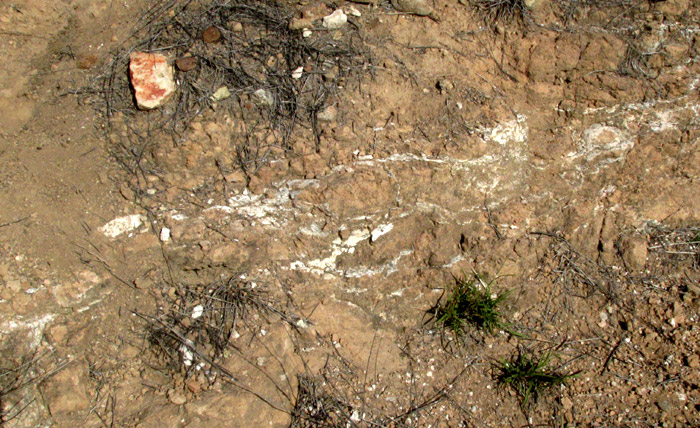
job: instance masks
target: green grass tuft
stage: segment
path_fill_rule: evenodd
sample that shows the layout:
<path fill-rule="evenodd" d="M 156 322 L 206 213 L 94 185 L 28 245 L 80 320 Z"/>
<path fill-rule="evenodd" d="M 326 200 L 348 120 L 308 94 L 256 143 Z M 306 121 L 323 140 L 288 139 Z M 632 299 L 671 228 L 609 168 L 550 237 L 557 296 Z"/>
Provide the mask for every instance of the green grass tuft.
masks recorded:
<path fill-rule="evenodd" d="M 498 365 L 499 374 L 497 378 L 500 383 L 511 387 L 519 394 L 521 407 L 525 410 L 530 402 L 536 402 L 539 396 L 546 390 L 559 385 L 565 384 L 567 380 L 576 375 L 577 373 L 560 374 L 553 370 L 547 368 L 552 357 L 552 353 L 548 352 L 538 356 L 528 355 L 519 350 L 518 354 L 509 360 L 501 361 Z"/>
<path fill-rule="evenodd" d="M 457 336 L 464 335 L 465 324 L 472 324 L 490 334 L 499 329 L 508 329 L 509 324 L 505 323 L 499 309 L 499 305 L 506 299 L 508 292 L 497 295 L 493 294 L 491 288 L 492 283 L 484 281 L 482 277 L 475 275 L 474 279 L 467 279 L 465 275 L 457 279 L 451 295 L 445 304 L 436 308 L 435 317 L 438 325 L 453 332 Z"/>

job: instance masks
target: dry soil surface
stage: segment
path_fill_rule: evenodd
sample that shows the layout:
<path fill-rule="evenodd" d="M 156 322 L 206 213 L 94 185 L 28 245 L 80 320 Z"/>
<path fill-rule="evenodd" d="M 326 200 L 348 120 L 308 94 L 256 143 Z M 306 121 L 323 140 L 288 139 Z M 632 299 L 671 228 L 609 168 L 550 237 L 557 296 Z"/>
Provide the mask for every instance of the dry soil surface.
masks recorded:
<path fill-rule="evenodd" d="M 0 392 L 0 416 L 7 427 L 305 427 L 700 426 L 700 62 L 700 5 L 690 0 L 508 1 L 471 0 L 294 2 L 15 0 L 0 4 Z M 500 308 L 505 325 L 490 334 L 468 323 L 461 338 L 441 328 L 432 314 L 451 294 L 456 279 L 478 275 L 489 280 L 493 294 L 508 293 Z M 180 92 L 167 105 L 150 112 L 136 110 L 127 78 L 127 56 L 131 50 L 159 51 L 171 59 L 190 54 L 199 60 L 194 71 L 175 70 Z M 503 362 L 517 355 L 552 356 L 546 368 L 571 378 L 527 400 L 497 378 Z M 337 29 L 324 26 L 323 17 L 344 9 L 349 21 Z M 206 44 L 200 34 L 211 25 L 221 30 L 221 41 Z M 230 97 L 213 96 L 222 85 L 230 89 Z"/>

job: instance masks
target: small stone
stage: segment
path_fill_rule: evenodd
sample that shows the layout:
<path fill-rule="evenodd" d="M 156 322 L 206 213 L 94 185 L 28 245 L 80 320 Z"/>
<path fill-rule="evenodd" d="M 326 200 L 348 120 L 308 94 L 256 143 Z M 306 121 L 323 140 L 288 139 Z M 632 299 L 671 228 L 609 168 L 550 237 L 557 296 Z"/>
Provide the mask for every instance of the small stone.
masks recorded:
<path fill-rule="evenodd" d="M 357 17 L 361 17 L 361 13 L 358 9 L 351 5 L 350 5 L 347 10 L 347 14 L 350 15 Z"/>
<path fill-rule="evenodd" d="M 310 29 L 306 28 L 305 27 L 302 31 L 302 37 L 306 38 L 310 37 L 313 33 Z"/>
<path fill-rule="evenodd" d="M 174 93 L 176 88 L 173 73 L 173 67 L 169 65 L 167 59 L 164 55 L 156 53 L 132 52 L 130 55 L 130 61 L 129 70 L 131 82 L 134 89 L 138 109 L 147 110 L 157 108 L 167 102 Z"/>
<path fill-rule="evenodd" d="M 323 110 L 317 113 L 317 118 L 319 121 L 326 122 L 331 122 L 335 120 L 337 116 L 337 110 L 335 106 L 329 105 L 331 106 L 328 106 Z"/>
<path fill-rule="evenodd" d="M 139 214 L 133 214 L 114 219 L 98 229 L 107 237 L 114 238 L 122 234 L 133 231 L 141 227 L 147 220 L 146 216 Z"/>
<path fill-rule="evenodd" d="M 191 318 L 196 320 L 202 316 L 204 312 L 204 307 L 201 305 L 196 305 L 193 309 L 192 311 Z"/>
<path fill-rule="evenodd" d="M 302 77 L 303 73 L 303 66 L 301 66 L 297 68 L 292 72 L 291 77 L 294 79 L 299 79 Z"/>
<path fill-rule="evenodd" d="M 68 331 L 66 326 L 62 324 L 58 324 L 53 326 L 48 329 L 48 335 L 53 345 L 57 344 L 62 343 L 67 334 Z"/>
<path fill-rule="evenodd" d="M 127 200 L 133 200 L 135 195 L 133 190 L 131 188 L 127 183 L 121 183 L 119 187 L 119 191 L 122 196 Z"/>
<path fill-rule="evenodd" d="M 89 69 L 93 67 L 97 62 L 98 60 L 97 56 L 96 56 L 92 54 L 87 54 L 89 55 L 83 55 L 78 58 L 77 63 L 77 67 L 80 69 Z"/>
<path fill-rule="evenodd" d="M 323 77 L 324 81 L 332 81 L 336 80 L 338 76 L 339 70 L 337 66 L 333 66 L 324 72 Z"/>
<path fill-rule="evenodd" d="M 234 21 L 232 21 L 228 23 L 228 25 L 229 29 L 234 32 L 239 32 L 243 31 L 243 26 L 240 22 Z"/>
<path fill-rule="evenodd" d="M 323 27 L 330 29 L 337 29 L 343 27 L 347 22 L 347 16 L 341 9 L 337 9 L 331 14 L 323 18 Z"/>
<path fill-rule="evenodd" d="M 181 405 L 186 403 L 187 401 L 185 394 L 182 391 L 174 389 L 170 389 L 167 393 L 167 397 L 170 402 L 177 405 Z"/>
<path fill-rule="evenodd" d="M 182 318 L 182 320 L 180 322 L 182 328 L 187 329 L 192 325 L 192 322 L 190 318 L 186 317 L 184 318 Z"/>
<path fill-rule="evenodd" d="M 428 1 L 426 0 L 392 0 L 391 2 L 393 6 L 396 10 L 401 12 L 413 14 L 421 16 L 428 16 L 432 14 L 433 10 Z"/>
<path fill-rule="evenodd" d="M 90 400 L 85 389 L 90 385 L 87 376 L 87 368 L 86 364 L 77 362 L 68 365 L 62 370 L 47 379 L 42 385 L 42 397 L 47 403 L 52 416 L 87 409 L 90 405 Z"/>
<path fill-rule="evenodd" d="M 226 86 L 222 86 L 214 92 L 215 93 L 211 96 L 212 101 L 216 102 L 229 98 L 231 95 L 230 91 Z"/>
<path fill-rule="evenodd" d="M 663 396 L 658 399 L 656 403 L 659 408 L 664 412 L 669 412 L 671 411 L 673 406 L 671 402 L 667 397 Z"/>
<path fill-rule="evenodd" d="M 572 400 L 567 397 L 563 397 L 561 400 L 562 407 L 566 410 L 571 410 L 569 409 L 573 408 L 573 404 Z"/>
<path fill-rule="evenodd" d="M 265 106 L 272 107 L 274 104 L 274 99 L 272 94 L 270 91 L 261 88 L 257 90 L 252 94 L 252 98 L 254 103 L 259 106 Z"/>
<path fill-rule="evenodd" d="M 644 269 L 648 255 L 648 247 L 646 239 L 641 236 L 625 236 L 620 243 L 620 252 L 627 267 L 632 270 L 640 270 Z"/>
<path fill-rule="evenodd" d="M 185 382 L 187 387 L 191 392 L 195 394 L 199 393 L 202 389 L 202 385 L 197 379 L 191 378 Z"/>
<path fill-rule="evenodd" d="M 165 227 L 163 227 L 160 232 L 159 239 L 160 237 L 161 242 L 166 242 L 170 240 L 171 236 L 171 232 L 169 228 Z"/>
<path fill-rule="evenodd" d="M 241 171 L 237 170 L 230 173 L 229 173 L 224 177 L 227 182 L 236 182 L 241 183 L 246 181 L 246 177 L 244 173 Z"/>
<path fill-rule="evenodd" d="M 143 290 L 151 288 L 154 285 L 153 281 L 147 278 L 138 278 L 134 280 L 134 284 L 137 289 Z"/>
<path fill-rule="evenodd" d="M 441 94 L 445 94 L 449 92 L 454 89 L 454 86 L 452 82 L 446 79 L 442 79 L 437 82 L 436 86 L 438 90 L 439 90 Z"/>
<path fill-rule="evenodd" d="M 662 12 L 669 17 L 674 17 L 680 15 L 689 10 L 690 6 L 690 0 L 667 0 L 659 3 L 658 10 Z"/>
<path fill-rule="evenodd" d="M 221 39 L 221 32 L 216 27 L 212 26 L 204 30 L 202 34 L 202 39 L 207 43 L 211 44 L 219 42 Z"/>
<path fill-rule="evenodd" d="M 190 56 L 182 57 L 176 59 L 176 64 L 177 68 L 181 71 L 186 72 L 190 71 L 196 68 L 198 64 L 197 58 Z"/>
<path fill-rule="evenodd" d="M 313 20 L 312 18 L 292 18 L 289 24 L 289 29 L 292 30 L 301 30 L 312 26 Z"/>
<path fill-rule="evenodd" d="M 177 288 L 173 287 L 170 287 L 168 290 L 167 294 L 168 296 L 171 300 L 175 300 L 177 297 Z"/>

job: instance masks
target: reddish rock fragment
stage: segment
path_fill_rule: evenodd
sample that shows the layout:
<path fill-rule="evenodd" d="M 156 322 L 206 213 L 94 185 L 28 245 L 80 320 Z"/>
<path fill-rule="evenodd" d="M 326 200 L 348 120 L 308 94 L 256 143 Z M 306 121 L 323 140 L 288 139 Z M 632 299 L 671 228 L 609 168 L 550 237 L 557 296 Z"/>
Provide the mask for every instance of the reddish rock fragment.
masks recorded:
<path fill-rule="evenodd" d="M 138 108 L 143 110 L 154 109 L 166 103 L 175 91 L 175 83 L 173 75 L 173 68 L 168 63 L 167 59 L 164 55 L 155 53 L 134 52 L 130 54 L 130 64 L 129 69 L 131 82 L 135 92 L 135 96 Z"/>
<path fill-rule="evenodd" d="M 202 39 L 207 43 L 216 43 L 220 41 L 221 37 L 221 33 L 216 27 L 212 26 L 208 28 L 202 33 Z"/>
<path fill-rule="evenodd" d="M 198 63 L 197 58 L 193 57 L 181 57 L 176 60 L 176 65 L 179 70 L 185 72 L 191 71 L 191 70 L 195 69 Z"/>

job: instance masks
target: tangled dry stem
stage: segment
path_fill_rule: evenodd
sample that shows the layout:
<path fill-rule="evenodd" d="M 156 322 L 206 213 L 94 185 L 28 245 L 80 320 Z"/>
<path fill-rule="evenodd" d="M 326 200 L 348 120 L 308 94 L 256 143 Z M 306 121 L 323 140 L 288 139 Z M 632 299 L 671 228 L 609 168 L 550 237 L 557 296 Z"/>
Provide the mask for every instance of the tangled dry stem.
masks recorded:
<path fill-rule="evenodd" d="M 186 0 L 159 1 L 144 13 L 126 47 L 114 53 L 112 61 L 98 80 L 100 98 L 97 103 L 109 120 L 107 124 L 108 132 L 115 130 L 115 122 L 125 129 L 118 135 L 113 154 L 129 172 L 140 173 L 153 168 L 148 159 L 148 150 L 159 133 L 170 134 L 176 144 L 180 143 L 189 123 L 204 112 L 215 110 L 246 124 L 242 135 L 235 136 L 235 146 L 241 168 L 254 170 L 267 160 L 270 144 L 289 151 L 295 132 L 312 135 L 318 151 L 320 143 L 320 131 L 317 125 L 316 115 L 334 99 L 341 87 L 352 83 L 353 78 L 366 70 L 369 54 L 356 27 L 349 25 L 340 33 L 317 28 L 309 38 L 302 37 L 302 31 L 288 28 L 295 12 L 282 3 L 259 0 L 249 1 L 225 1 L 217 0 L 202 4 Z M 190 55 L 198 61 L 196 68 L 187 72 L 177 71 L 178 89 L 172 101 L 158 110 L 144 112 L 136 109 L 127 74 L 129 54 L 134 51 L 161 52 L 173 59 Z M 210 27 L 218 28 L 222 39 L 217 43 L 205 43 L 201 32 Z M 229 89 L 232 97 L 217 101 L 211 97 L 223 85 Z M 271 102 L 260 102 L 251 95 L 260 90 L 266 91 Z M 304 70 L 301 78 L 296 79 L 291 74 L 301 66 Z"/>

